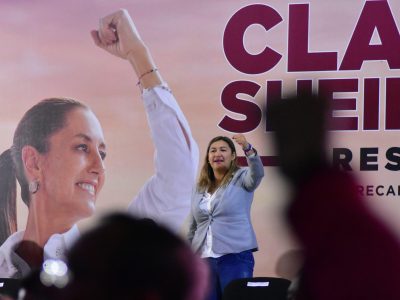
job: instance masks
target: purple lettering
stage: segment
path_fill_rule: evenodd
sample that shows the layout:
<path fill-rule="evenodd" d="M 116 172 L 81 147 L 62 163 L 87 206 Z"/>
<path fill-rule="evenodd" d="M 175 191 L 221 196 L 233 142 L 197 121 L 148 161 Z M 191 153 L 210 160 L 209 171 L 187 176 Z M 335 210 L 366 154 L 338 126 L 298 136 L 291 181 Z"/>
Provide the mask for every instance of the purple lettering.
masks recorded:
<path fill-rule="evenodd" d="M 332 111 L 345 110 L 356 110 L 357 106 L 356 99 L 352 98 L 335 98 L 333 93 L 342 92 L 358 92 L 358 79 L 323 79 L 319 81 L 319 93 L 330 101 L 332 102 Z M 335 117 L 332 115 L 330 119 L 330 130 L 358 130 L 358 117 Z"/>
<path fill-rule="evenodd" d="M 258 4 L 253 4 L 245 7 L 236 12 L 227 23 L 224 33 L 223 42 L 224 51 L 227 59 L 232 66 L 239 71 L 248 74 L 259 74 L 267 71 L 273 68 L 280 60 L 282 55 L 268 47 L 267 47 L 260 53 L 256 55 L 253 55 L 247 52 L 244 46 L 243 40 L 246 29 L 251 25 L 256 24 L 262 25 L 267 31 L 281 22 L 283 18 L 274 9 L 266 5 Z"/>
<path fill-rule="evenodd" d="M 386 124 L 385 128 L 388 130 L 400 130 L 400 78 L 387 78 L 386 81 Z"/>
<path fill-rule="evenodd" d="M 360 151 L 360 171 L 378 171 L 378 163 L 377 165 L 378 159 L 378 153 L 379 149 L 377 148 L 361 148 Z"/>
<path fill-rule="evenodd" d="M 364 80 L 364 109 L 363 130 L 379 130 L 379 78 L 369 78 Z"/>
<path fill-rule="evenodd" d="M 373 187 L 375 186 L 371 185 L 367 185 L 366 195 L 369 196 L 373 196 Z"/>
<path fill-rule="evenodd" d="M 223 129 L 231 132 L 242 133 L 248 132 L 254 130 L 258 126 L 261 121 L 262 116 L 262 112 L 260 108 L 256 103 L 241 99 L 236 96 L 241 93 L 255 97 L 255 96 L 261 87 L 257 83 L 246 81 L 236 81 L 228 84 L 222 92 L 221 99 L 222 105 L 229 111 L 245 115 L 247 119 L 243 120 L 237 120 L 225 115 L 224 117 L 218 125 Z"/>
<path fill-rule="evenodd" d="M 390 8 L 387 1 L 366 1 L 352 36 L 340 67 L 340 70 L 360 70 L 364 61 L 373 60 L 386 60 L 391 69 L 400 69 L 400 35 Z M 374 32 L 375 28 L 379 34 L 381 45 L 369 45 Z"/>
<path fill-rule="evenodd" d="M 376 194 L 379 196 L 384 196 L 384 193 L 379 191 L 381 190 L 385 187 L 381 185 L 380 185 L 378 186 L 377 186 L 376 190 Z"/>
<path fill-rule="evenodd" d="M 308 45 L 309 47 L 309 4 L 291 4 L 289 7 L 289 17 L 288 40 L 288 72 L 311 71 L 318 71 L 337 70 L 337 52 L 314 52 L 316 53 L 309 52 Z"/>

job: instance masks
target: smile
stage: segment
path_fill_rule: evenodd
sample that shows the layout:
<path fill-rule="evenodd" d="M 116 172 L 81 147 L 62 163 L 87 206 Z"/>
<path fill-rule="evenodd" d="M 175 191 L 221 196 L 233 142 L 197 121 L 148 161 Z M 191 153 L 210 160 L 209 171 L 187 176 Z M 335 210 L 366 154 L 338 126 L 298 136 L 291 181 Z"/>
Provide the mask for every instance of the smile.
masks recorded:
<path fill-rule="evenodd" d="M 91 195 L 95 195 L 95 189 L 94 185 L 87 183 L 78 183 L 77 185 L 84 190 L 85 190 L 91 194 Z"/>

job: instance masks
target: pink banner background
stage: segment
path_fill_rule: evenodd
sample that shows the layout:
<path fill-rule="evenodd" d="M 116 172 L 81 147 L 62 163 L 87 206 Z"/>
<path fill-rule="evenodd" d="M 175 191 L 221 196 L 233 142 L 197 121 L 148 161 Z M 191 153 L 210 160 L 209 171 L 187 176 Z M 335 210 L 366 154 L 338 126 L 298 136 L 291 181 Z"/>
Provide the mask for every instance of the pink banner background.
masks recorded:
<path fill-rule="evenodd" d="M 96 48 L 90 38 L 89 31 L 96 28 L 99 18 L 121 7 L 128 9 L 145 41 L 148 45 L 163 76 L 170 85 L 186 116 L 201 150 L 202 159 L 208 141 L 215 135 L 232 135 L 217 126 L 225 115 L 240 119 L 243 115 L 232 113 L 221 105 L 221 92 L 229 82 L 240 80 L 253 81 L 263 87 L 253 100 L 261 107 L 265 102 L 265 86 L 267 80 L 283 80 L 284 94 L 292 90 L 297 79 L 336 78 L 368 78 L 400 77 L 400 70 L 390 70 L 384 61 L 365 63 L 360 71 L 334 72 L 336 71 L 287 73 L 287 36 L 289 4 L 305 2 L 275 0 L 260 2 L 274 8 L 284 19 L 279 25 L 267 32 L 260 26 L 254 25 L 248 28 L 245 37 L 245 48 L 252 53 L 258 53 L 268 46 L 283 54 L 281 61 L 270 71 L 256 75 L 249 75 L 236 71 L 225 58 L 222 43 L 225 26 L 233 14 L 241 8 L 255 3 L 251 1 L 228 0 L 216 1 L 141 0 L 123 1 L 87 0 L 83 1 L 39 0 L 26 1 L 2 0 L 0 4 L 0 36 L 2 40 L 0 51 L 0 148 L 2 152 L 11 145 L 12 136 L 18 121 L 26 110 L 41 99 L 56 96 L 66 96 L 76 98 L 88 104 L 98 116 L 104 129 L 108 150 L 106 162 L 107 181 L 97 203 L 98 215 L 110 210 L 126 208 L 130 200 L 153 171 L 153 149 L 134 74 L 127 63 Z M 265 178 L 256 193 L 252 214 L 260 248 L 256 255 L 255 276 L 275 276 L 275 263 L 279 256 L 296 245 L 281 215 L 289 191 L 274 167 L 267 167 Z M 310 1 L 309 51 L 336 51 L 341 61 L 364 4 L 361 0 L 320 1 Z M 360 147 L 379 147 L 378 171 L 361 172 L 366 185 L 398 186 L 398 173 L 384 169 L 386 162 L 385 153 L 388 148 L 399 146 L 399 130 L 384 131 L 384 103 L 380 102 L 380 130 L 338 132 L 331 144 L 336 147 L 345 147 L 353 150 L 353 167 L 357 170 Z M 400 200 L 397 196 L 367 197 L 373 208 L 400 233 Z M 261 155 L 274 155 L 273 147 L 263 121 L 256 129 L 246 135 Z M 357 115 L 362 120 L 363 96 L 362 92 L 350 94 L 357 98 L 357 110 L 343 113 L 350 116 Z M 400 2 L 388 1 L 397 23 L 400 19 Z M 25 227 L 26 209 L 19 201 L 19 228 Z M 384 88 L 381 82 L 381 96 L 384 100 Z"/>

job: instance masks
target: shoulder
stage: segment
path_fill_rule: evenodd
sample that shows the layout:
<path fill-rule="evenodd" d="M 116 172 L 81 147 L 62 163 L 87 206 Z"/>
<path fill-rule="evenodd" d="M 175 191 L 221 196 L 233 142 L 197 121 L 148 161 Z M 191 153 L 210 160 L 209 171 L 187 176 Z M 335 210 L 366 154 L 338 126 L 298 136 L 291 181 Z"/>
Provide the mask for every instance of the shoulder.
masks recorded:
<path fill-rule="evenodd" d="M 67 231 L 63 233 L 56 233 L 51 236 L 47 242 L 44 248 L 49 258 L 53 258 L 64 259 L 66 255 L 66 251 L 68 251 L 80 236 L 80 232 L 76 224 Z"/>
<path fill-rule="evenodd" d="M 242 176 L 249 168 L 250 167 L 239 167 L 235 172 L 233 175 L 233 178 Z"/>
<path fill-rule="evenodd" d="M 22 241 L 23 235 L 24 235 L 24 231 L 18 231 L 9 236 L 6 240 L 0 247 L 0 253 L 4 253 L 9 252 L 13 249 L 15 245 L 21 241 Z"/>
<path fill-rule="evenodd" d="M 17 270 L 12 262 L 11 256 L 15 245 L 21 241 L 23 237 L 24 231 L 18 231 L 7 238 L 7 239 L 0 247 L 0 277 L 7 278 L 9 278 L 13 276 L 17 271 Z"/>
<path fill-rule="evenodd" d="M 192 195 L 192 201 L 195 201 L 202 198 L 205 192 L 206 191 L 201 190 L 200 188 L 196 186 L 197 187 L 193 188 Z"/>
<path fill-rule="evenodd" d="M 239 167 L 232 175 L 232 179 L 230 180 L 228 184 L 235 182 L 241 179 L 245 174 L 249 168 L 250 167 Z"/>

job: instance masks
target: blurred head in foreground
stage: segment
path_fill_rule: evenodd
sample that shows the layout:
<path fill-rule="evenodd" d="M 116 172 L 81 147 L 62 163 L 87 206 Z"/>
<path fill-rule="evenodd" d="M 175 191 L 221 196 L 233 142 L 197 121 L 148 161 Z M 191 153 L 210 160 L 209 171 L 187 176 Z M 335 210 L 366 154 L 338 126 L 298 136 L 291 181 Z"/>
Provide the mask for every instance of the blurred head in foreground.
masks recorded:
<path fill-rule="evenodd" d="M 206 266 L 192 251 L 184 241 L 149 219 L 137 219 L 124 214 L 113 214 L 104 218 L 99 225 L 82 236 L 71 250 L 68 256 L 68 270 L 62 276 L 55 280 L 50 279 L 50 283 L 42 282 L 47 275 L 45 269 L 27 279 L 25 285 L 27 292 L 26 299 L 118 299 L 169 300 L 202 300 L 207 291 L 208 273 Z M 67 276 L 67 282 L 65 287 L 56 285 Z M 45 287 L 46 283 L 50 287 Z"/>
<path fill-rule="evenodd" d="M 323 300 L 354 299 L 373 300 L 377 299 L 394 300 L 400 299 L 400 289 L 398 285 L 400 274 L 400 246 L 399 239 L 375 213 L 358 192 L 358 181 L 353 173 L 339 170 L 328 165 L 326 150 L 327 124 L 333 119 L 328 116 L 329 110 L 326 100 L 312 95 L 301 95 L 269 104 L 267 108 L 267 117 L 270 125 L 275 132 L 275 141 L 280 161 L 280 168 L 284 176 L 295 186 L 287 212 L 287 216 L 292 229 L 301 245 L 304 258 L 297 287 L 292 289 L 296 300 Z"/>
<path fill-rule="evenodd" d="M 314 95 L 305 93 L 298 96 L 292 96 L 286 99 L 278 101 L 270 101 L 267 107 L 267 119 L 274 133 L 276 148 L 279 157 L 280 169 L 284 176 L 292 183 L 296 185 L 300 183 L 303 179 L 315 169 L 327 164 L 326 149 L 327 124 L 329 109 L 327 102 L 324 98 Z"/>

